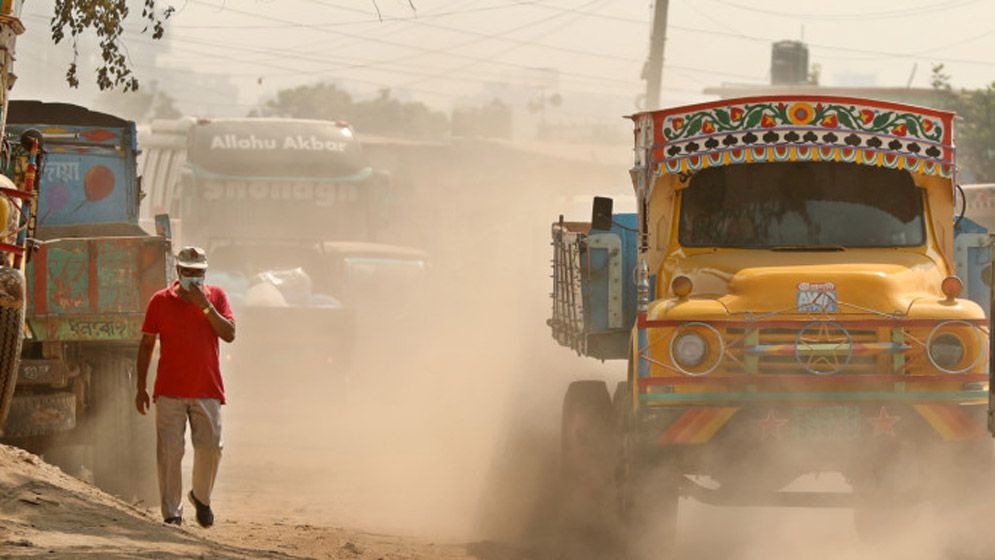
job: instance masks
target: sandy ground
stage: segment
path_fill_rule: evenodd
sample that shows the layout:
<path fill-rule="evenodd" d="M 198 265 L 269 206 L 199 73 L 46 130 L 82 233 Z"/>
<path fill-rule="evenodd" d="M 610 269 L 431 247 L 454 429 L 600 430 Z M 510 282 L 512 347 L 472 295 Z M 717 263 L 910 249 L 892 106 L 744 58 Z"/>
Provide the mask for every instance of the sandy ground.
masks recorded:
<path fill-rule="evenodd" d="M 65 474 L 30 453 L 0 445 L 0 558 L 40 556 L 59 558 L 85 557 L 98 558 L 253 558 L 402 559 L 427 558 L 450 559 L 473 558 L 463 546 L 442 544 L 335 528 L 272 521 L 267 523 L 226 518 L 209 531 L 191 525 L 191 520 L 182 528 L 163 525 L 155 514 L 129 505 Z"/>

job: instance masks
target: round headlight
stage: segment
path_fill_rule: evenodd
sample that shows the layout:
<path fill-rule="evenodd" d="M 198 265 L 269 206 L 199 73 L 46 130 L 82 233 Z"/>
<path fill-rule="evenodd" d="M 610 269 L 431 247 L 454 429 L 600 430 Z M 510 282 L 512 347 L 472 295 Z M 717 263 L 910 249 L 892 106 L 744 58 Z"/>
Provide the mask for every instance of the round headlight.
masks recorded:
<path fill-rule="evenodd" d="M 928 349 L 929 355 L 934 364 L 940 368 L 946 370 L 952 370 L 960 363 L 966 353 L 963 345 L 959 338 L 951 334 L 941 334 L 933 339 Z"/>
<path fill-rule="evenodd" d="M 690 332 L 679 335 L 674 342 L 673 348 L 675 360 L 682 366 L 687 367 L 693 367 L 701 364 L 708 352 L 708 344 L 702 336 L 693 332 Z"/>

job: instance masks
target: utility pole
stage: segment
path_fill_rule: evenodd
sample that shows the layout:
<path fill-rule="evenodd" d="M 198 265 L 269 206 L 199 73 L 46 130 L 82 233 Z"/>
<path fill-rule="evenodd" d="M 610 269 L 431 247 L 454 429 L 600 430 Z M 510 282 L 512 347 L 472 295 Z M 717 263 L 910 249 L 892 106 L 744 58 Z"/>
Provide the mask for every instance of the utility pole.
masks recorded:
<path fill-rule="evenodd" d="M 654 16 L 650 42 L 649 56 L 643 68 L 642 77 L 646 82 L 646 90 L 643 110 L 654 110 L 659 108 L 664 57 L 664 49 L 666 38 L 667 16 L 669 0 L 656 0 L 654 7 Z"/>

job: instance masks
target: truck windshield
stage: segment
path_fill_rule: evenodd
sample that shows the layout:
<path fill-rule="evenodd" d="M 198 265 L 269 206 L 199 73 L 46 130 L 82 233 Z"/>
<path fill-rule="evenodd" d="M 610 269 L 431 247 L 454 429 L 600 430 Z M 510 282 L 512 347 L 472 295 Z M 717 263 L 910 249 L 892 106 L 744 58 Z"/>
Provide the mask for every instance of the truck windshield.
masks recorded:
<path fill-rule="evenodd" d="M 687 188 L 682 191 L 679 240 L 683 246 L 770 249 L 814 249 L 861 247 L 903 247 L 923 245 L 925 239 L 922 195 L 908 172 L 867 166 L 826 162 L 793 162 L 774 164 L 746 164 L 709 168 L 695 174 Z"/>

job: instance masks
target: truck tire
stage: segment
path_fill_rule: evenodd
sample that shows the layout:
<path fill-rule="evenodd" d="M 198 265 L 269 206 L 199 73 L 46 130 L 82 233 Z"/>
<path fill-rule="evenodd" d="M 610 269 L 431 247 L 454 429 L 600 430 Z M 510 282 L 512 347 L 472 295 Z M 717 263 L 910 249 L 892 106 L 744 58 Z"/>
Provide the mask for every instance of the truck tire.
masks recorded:
<path fill-rule="evenodd" d="M 944 474 L 934 478 L 930 488 L 929 498 L 936 517 L 945 521 L 943 536 L 949 557 L 980 558 L 988 557 L 995 548 L 995 536 L 987 531 L 978 531 L 975 520 L 991 518 L 995 505 L 995 451 L 992 440 L 986 438 L 946 445 L 950 447 L 943 456 L 944 461 L 937 466 L 930 465 L 931 472 Z"/>
<path fill-rule="evenodd" d="M 929 483 L 927 461 L 916 458 L 917 453 L 905 448 L 896 446 L 890 448 L 873 458 L 852 481 L 854 500 L 853 517 L 855 531 L 862 542 L 872 543 L 886 541 L 900 536 L 911 527 L 922 514 L 922 507 L 928 495 L 923 491 Z"/>
<path fill-rule="evenodd" d="M 155 457 L 154 411 L 143 417 L 134 407 L 135 385 L 135 355 L 124 351 L 95 351 L 86 358 L 92 367 L 90 413 L 87 425 L 87 438 L 92 446 L 94 482 L 98 487 L 131 503 L 141 502 L 149 506 L 158 503 L 158 488 Z"/>
<path fill-rule="evenodd" d="M 665 461 L 660 464 L 651 464 L 642 459 L 636 449 L 623 444 L 616 472 L 619 516 L 623 529 L 621 556 L 630 560 L 655 559 L 668 555 L 676 541 L 679 504 L 682 476 L 681 472 L 676 466 Z M 628 380 L 617 384 L 613 400 L 616 427 L 623 441 L 633 428 L 632 422 L 631 383 L 635 378 L 636 360 L 630 355 L 628 362 Z"/>
<path fill-rule="evenodd" d="M 619 504 L 621 521 L 626 533 L 624 555 L 628 560 L 647 560 L 668 557 L 676 542 L 681 480 L 683 476 L 674 465 L 640 465 L 629 462 L 619 480 L 620 495 Z"/>
<path fill-rule="evenodd" d="M 23 335 L 24 307 L 24 276 L 20 271 L 0 266 L 0 435 L 3 435 L 3 429 L 15 387 Z"/>
<path fill-rule="evenodd" d="M 20 395 L 11 400 L 11 404 L 4 432 L 5 438 L 26 438 L 68 431 L 74 428 L 76 424 L 76 395 L 68 391 L 36 395 Z"/>
<path fill-rule="evenodd" d="M 628 422 L 631 409 L 631 395 L 629 381 L 620 381 L 616 385 L 612 398 L 612 410 L 614 427 L 619 437 L 623 437 L 628 425 Z"/>
<path fill-rule="evenodd" d="M 600 381 L 579 381 L 570 384 L 564 398 L 561 429 L 560 524 L 563 542 L 589 550 L 607 548 L 614 542 L 614 506 L 616 497 L 614 480 L 615 460 L 617 450 L 611 402 L 606 384 Z M 571 556 L 571 551 L 564 551 L 565 556 Z"/>

